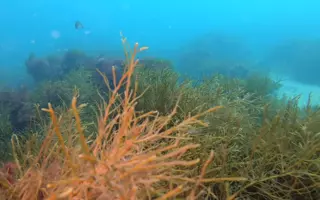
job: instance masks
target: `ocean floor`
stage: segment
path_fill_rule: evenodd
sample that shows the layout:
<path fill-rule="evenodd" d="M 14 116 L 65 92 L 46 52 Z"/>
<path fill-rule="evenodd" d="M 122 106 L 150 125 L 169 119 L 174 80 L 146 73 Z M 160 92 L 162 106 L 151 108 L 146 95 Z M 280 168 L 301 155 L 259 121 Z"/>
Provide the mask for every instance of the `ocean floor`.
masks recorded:
<path fill-rule="evenodd" d="M 307 104 L 310 92 L 312 96 L 311 101 L 312 106 L 313 105 L 319 105 L 320 103 L 320 88 L 319 86 L 311 85 L 304 84 L 290 79 L 278 76 L 273 75 L 272 78 L 276 79 L 274 80 L 279 80 L 280 78 L 282 86 L 278 92 L 278 97 L 280 98 L 284 95 L 287 97 L 291 98 L 300 95 L 299 104 L 299 106 L 303 107 Z"/>

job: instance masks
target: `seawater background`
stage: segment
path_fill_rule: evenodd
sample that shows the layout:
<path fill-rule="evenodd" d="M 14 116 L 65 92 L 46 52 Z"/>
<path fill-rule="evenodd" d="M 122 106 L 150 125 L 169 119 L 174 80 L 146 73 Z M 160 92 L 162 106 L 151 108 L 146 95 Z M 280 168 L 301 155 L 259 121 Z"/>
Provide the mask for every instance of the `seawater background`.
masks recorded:
<path fill-rule="evenodd" d="M 105 53 L 123 53 L 119 34 L 121 30 L 132 43 L 137 41 L 142 45 L 148 45 L 150 49 L 146 55 L 168 58 L 175 61 L 181 47 L 187 42 L 200 35 L 210 31 L 228 34 L 242 38 L 253 53 L 252 60 L 258 62 L 268 49 L 281 41 L 293 38 L 315 38 L 320 37 L 320 1 L 312 0 L 225 0 L 221 1 L 213 0 L 191 0 L 187 1 L 177 0 L 148 1 L 144 0 L 111 1 L 101 0 L 45 0 L 12 0 L 8 1 L 2 0 L 0 6 L 0 79 L 2 83 L 11 84 L 27 83 L 30 79 L 26 73 L 24 63 L 30 52 L 34 52 L 39 56 L 75 48 L 80 49 L 92 54 Z M 280 91 L 280 95 L 285 92 L 290 96 L 302 93 L 301 105 L 305 103 L 309 92 L 314 92 L 314 103 L 320 98 L 320 89 L 315 86 L 310 86 L 287 79 L 281 83 L 285 85 Z M 85 30 L 75 30 L 74 25 L 75 20 L 79 20 L 85 25 Z M 61 34 L 59 38 L 52 38 L 52 31 L 57 31 Z M 176 66 L 179 71 L 184 72 L 183 66 Z M 90 31 L 90 34 L 85 34 L 85 31 Z M 278 77 L 277 73 L 271 76 Z"/>

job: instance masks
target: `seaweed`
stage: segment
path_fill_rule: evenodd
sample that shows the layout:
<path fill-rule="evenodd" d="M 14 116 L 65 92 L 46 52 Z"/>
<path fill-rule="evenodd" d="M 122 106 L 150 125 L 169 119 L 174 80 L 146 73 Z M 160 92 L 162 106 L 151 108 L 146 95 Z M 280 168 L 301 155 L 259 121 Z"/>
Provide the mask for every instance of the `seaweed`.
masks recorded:
<path fill-rule="evenodd" d="M 147 88 L 137 107 L 145 110 L 154 109 L 166 114 L 173 106 L 173 101 L 179 98 L 180 101 L 175 121 L 182 121 L 186 115 L 200 112 L 214 105 L 224 106 L 213 114 L 204 115 L 201 119 L 209 125 L 205 127 L 193 126 L 188 132 L 192 138 L 192 142 L 201 144 L 199 148 L 191 150 L 184 155 L 186 159 L 192 159 L 199 158 L 204 161 L 212 149 L 215 153 L 215 158 L 208 168 L 206 176 L 215 178 L 233 176 L 248 177 L 248 182 L 219 183 L 205 184 L 210 190 L 210 198 L 215 199 L 308 199 L 318 199 L 320 194 L 319 187 L 319 151 L 320 147 L 319 132 L 319 107 L 311 105 L 311 95 L 307 107 L 303 108 L 298 106 L 299 97 L 283 99 L 278 99 L 273 95 L 281 85 L 277 82 L 257 74 L 242 80 L 226 78 L 222 75 L 216 75 L 197 82 L 187 80 L 179 82 L 179 75 L 169 68 L 151 72 L 150 69 L 141 69 L 139 76 L 141 91 Z M 201 165 L 194 168 L 194 173 L 198 174 L 201 170 Z"/>
<path fill-rule="evenodd" d="M 156 110 L 144 113 L 137 113 L 135 109 L 138 98 L 136 91 L 131 89 L 131 78 L 138 61 L 134 59 L 137 53 L 148 48 L 144 47 L 139 48 L 137 42 L 131 55 L 127 47 L 126 38 L 122 38 L 126 54 L 126 70 L 119 82 L 108 98 L 100 108 L 100 114 L 98 118 L 98 126 L 93 141 L 85 137 L 85 131 L 79 114 L 84 105 L 77 105 L 78 93 L 73 96 L 70 112 L 74 115 L 69 123 L 69 129 L 61 129 L 62 118 L 58 116 L 49 102 L 47 109 L 41 109 L 49 113 L 52 123 L 49 130 L 36 154 L 30 153 L 23 159 L 19 158 L 17 152 L 22 150 L 21 143 L 16 137 L 12 138 L 17 177 L 13 183 L 9 182 L 4 175 L 0 176 L 1 192 L 5 194 L 6 199 L 62 199 L 66 198 L 75 199 L 167 199 L 182 196 L 188 199 L 195 199 L 200 197 L 206 189 L 202 184 L 208 182 L 243 181 L 247 179 L 240 177 L 214 178 L 205 178 L 206 169 L 214 157 L 214 152 L 210 153 L 207 160 L 201 169 L 200 175 L 190 177 L 187 169 L 179 170 L 183 167 L 189 168 L 199 163 L 200 159 L 185 160 L 181 158 L 186 152 L 200 146 L 192 143 L 182 144 L 187 138 L 187 131 L 190 126 L 197 124 L 204 126 L 207 125 L 198 119 L 209 113 L 217 111 L 220 107 L 216 106 L 195 115 L 186 116 L 184 120 L 173 126 L 163 129 L 173 118 L 177 111 L 179 101 L 177 101 L 172 111 L 167 115 L 161 115 Z M 121 87 L 125 88 L 122 95 L 118 93 Z M 135 82 L 136 87 L 139 82 Z"/>
<path fill-rule="evenodd" d="M 298 107 L 299 97 L 278 99 L 275 94 L 281 85 L 268 77 L 255 74 L 241 78 L 218 74 L 199 80 L 181 77 L 167 61 L 147 59 L 141 63 L 134 57 L 141 51 L 147 49 L 136 45 L 133 52 L 129 50 L 126 39 L 122 38 L 126 57 L 119 72 L 111 61 L 104 64 L 107 70 L 98 67 L 99 82 L 103 82 L 107 91 L 95 85 L 91 68 L 87 71 L 80 68 L 69 73 L 64 79 L 45 83 L 48 91 L 62 94 L 59 100 L 45 99 L 38 91 L 43 92 L 43 87 L 36 91 L 32 99 L 39 103 L 36 107 L 36 119 L 37 128 L 28 134 L 17 135 L 10 132 L 11 128 L 4 119 L 4 126 L 10 135 L 4 135 L 9 140 L 14 164 L 8 162 L 0 172 L 0 198 L 5 199 L 109 199 L 268 199 L 319 199 L 320 165 L 320 107 L 311 105 L 311 96 L 306 107 Z M 40 113 L 40 107 L 47 101 L 51 101 L 44 113 Z M 71 101 L 71 109 L 67 104 Z M 1 115 L 5 120 L 7 115 Z M 75 96 L 68 96 L 71 92 Z"/>

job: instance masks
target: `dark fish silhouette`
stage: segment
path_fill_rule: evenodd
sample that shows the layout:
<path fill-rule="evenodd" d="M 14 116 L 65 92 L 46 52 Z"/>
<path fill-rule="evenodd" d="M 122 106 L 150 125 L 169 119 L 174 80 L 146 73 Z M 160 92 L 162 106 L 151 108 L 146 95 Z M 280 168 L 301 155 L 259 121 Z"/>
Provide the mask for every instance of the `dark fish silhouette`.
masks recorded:
<path fill-rule="evenodd" d="M 78 29 L 83 29 L 84 27 L 80 21 L 76 21 L 75 24 L 75 28 Z"/>

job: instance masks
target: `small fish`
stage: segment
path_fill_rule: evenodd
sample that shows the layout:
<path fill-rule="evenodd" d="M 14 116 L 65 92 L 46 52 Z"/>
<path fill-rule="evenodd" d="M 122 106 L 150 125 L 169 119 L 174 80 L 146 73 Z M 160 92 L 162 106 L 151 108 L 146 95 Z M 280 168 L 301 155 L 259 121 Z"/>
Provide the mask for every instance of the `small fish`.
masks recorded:
<path fill-rule="evenodd" d="M 78 29 L 83 29 L 84 27 L 80 21 L 76 21 L 75 24 L 75 28 Z"/>

